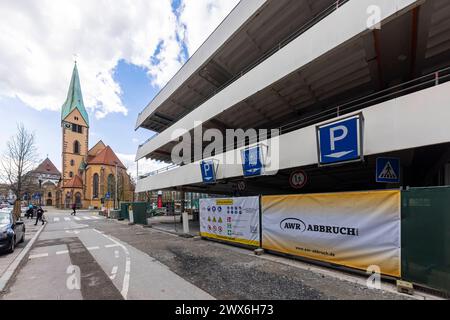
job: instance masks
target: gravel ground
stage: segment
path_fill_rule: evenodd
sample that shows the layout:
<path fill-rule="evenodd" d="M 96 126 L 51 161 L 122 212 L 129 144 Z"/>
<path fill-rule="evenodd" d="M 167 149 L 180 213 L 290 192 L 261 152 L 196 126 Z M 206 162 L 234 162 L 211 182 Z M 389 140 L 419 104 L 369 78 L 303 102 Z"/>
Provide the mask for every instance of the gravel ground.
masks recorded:
<path fill-rule="evenodd" d="M 231 247 L 207 241 L 176 237 L 137 226 L 128 226 L 112 221 L 94 223 L 96 228 L 113 236 L 158 260 L 179 275 L 218 299 L 225 300 L 335 300 L 343 299 L 349 300 L 395 300 L 406 299 L 403 296 L 388 292 L 371 290 L 364 286 L 324 275 L 256 257 L 249 251 L 236 250 Z"/>

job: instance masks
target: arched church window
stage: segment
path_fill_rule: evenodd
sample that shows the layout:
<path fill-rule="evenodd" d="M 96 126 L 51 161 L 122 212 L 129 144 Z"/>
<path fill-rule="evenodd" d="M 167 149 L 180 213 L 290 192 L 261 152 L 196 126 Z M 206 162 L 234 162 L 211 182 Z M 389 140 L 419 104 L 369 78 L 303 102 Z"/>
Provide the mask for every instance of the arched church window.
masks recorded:
<path fill-rule="evenodd" d="M 113 174 L 110 174 L 108 177 L 107 181 L 108 183 L 108 193 L 110 193 L 111 197 L 111 198 L 115 198 L 115 179 Z"/>
<path fill-rule="evenodd" d="M 96 172 L 93 177 L 93 198 L 95 199 L 99 198 L 99 176 Z"/>
<path fill-rule="evenodd" d="M 75 164 L 74 160 L 71 160 L 70 163 L 71 166 L 74 166 Z"/>
<path fill-rule="evenodd" d="M 48 197 L 51 198 L 52 198 L 52 193 L 50 192 L 48 192 Z"/>
<path fill-rule="evenodd" d="M 75 141 L 74 144 L 74 154 L 80 154 L 80 143 L 77 141 Z"/>
<path fill-rule="evenodd" d="M 70 172 L 69 175 L 70 178 L 73 178 L 73 172 Z"/>

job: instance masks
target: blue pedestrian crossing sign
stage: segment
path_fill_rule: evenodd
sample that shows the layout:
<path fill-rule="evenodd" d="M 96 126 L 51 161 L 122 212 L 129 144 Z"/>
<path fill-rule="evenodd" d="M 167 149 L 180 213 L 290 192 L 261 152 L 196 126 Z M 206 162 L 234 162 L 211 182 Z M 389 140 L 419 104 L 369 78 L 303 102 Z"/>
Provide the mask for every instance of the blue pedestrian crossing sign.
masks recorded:
<path fill-rule="evenodd" d="M 363 116 L 361 114 L 323 125 L 317 127 L 317 135 L 318 151 L 319 165 L 322 166 L 345 163 L 350 162 L 363 161 Z"/>
<path fill-rule="evenodd" d="M 109 192 L 107 192 L 105 196 L 105 197 L 108 201 L 111 197 L 111 193 Z"/>
<path fill-rule="evenodd" d="M 216 165 L 214 161 L 215 160 L 205 160 L 200 163 L 202 176 L 203 182 L 207 184 L 211 184 L 216 182 Z"/>
<path fill-rule="evenodd" d="M 396 158 L 377 158 L 376 173 L 376 182 L 379 183 L 396 183 L 394 184 L 400 183 L 400 159 Z"/>
<path fill-rule="evenodd" d="M 248 148 L 241 151 L 242 162 L 244 177 L 253 177 L 262 175 L 264 172 L 263 158 L 261 146 L 257 146 Z"/>

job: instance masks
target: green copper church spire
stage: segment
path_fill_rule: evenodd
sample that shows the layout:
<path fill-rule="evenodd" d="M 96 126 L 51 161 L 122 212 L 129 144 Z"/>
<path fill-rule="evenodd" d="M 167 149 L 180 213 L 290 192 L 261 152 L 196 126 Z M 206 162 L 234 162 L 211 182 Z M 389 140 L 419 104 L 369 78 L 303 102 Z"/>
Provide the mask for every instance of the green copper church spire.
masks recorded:
<path fill-rule="evenodd" d="M 61 118 L 63 122 L 70 114 L 73 110 L 78 109 L 78 110 L 89 128 L 89 118 L 84 105 L 79 76 L 76 61 L 73 71 L 72 77 L 68 94 L 66 101 L 62 107 L 62 111 Z"/>

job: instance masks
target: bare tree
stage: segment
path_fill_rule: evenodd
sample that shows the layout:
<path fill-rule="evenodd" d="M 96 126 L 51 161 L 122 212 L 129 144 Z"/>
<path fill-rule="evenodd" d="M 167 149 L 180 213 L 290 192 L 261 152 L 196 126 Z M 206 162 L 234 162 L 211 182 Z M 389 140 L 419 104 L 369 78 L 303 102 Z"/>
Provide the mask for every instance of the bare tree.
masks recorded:
<path fill-rule="evenodd" d="M 17 198 L 14 205 L 14 214 L 16 218 L 20 217 L 21 211 L 21 205 L 20 205 L 24 190 L 29 188 L 35 182 L 32 176 L 27 174 L 28 172 L 32 170 L 35 164 L 36 155 L 35 136 L 33 133 L 28 132 L 23 124 L 19 124 L 17 127 L 17 132 L 15 136 L 11 137 L 7 144 L 7 149 L 1 160 L 1 167 L 3 176 L 3 180 L 7 183 Z"/>

